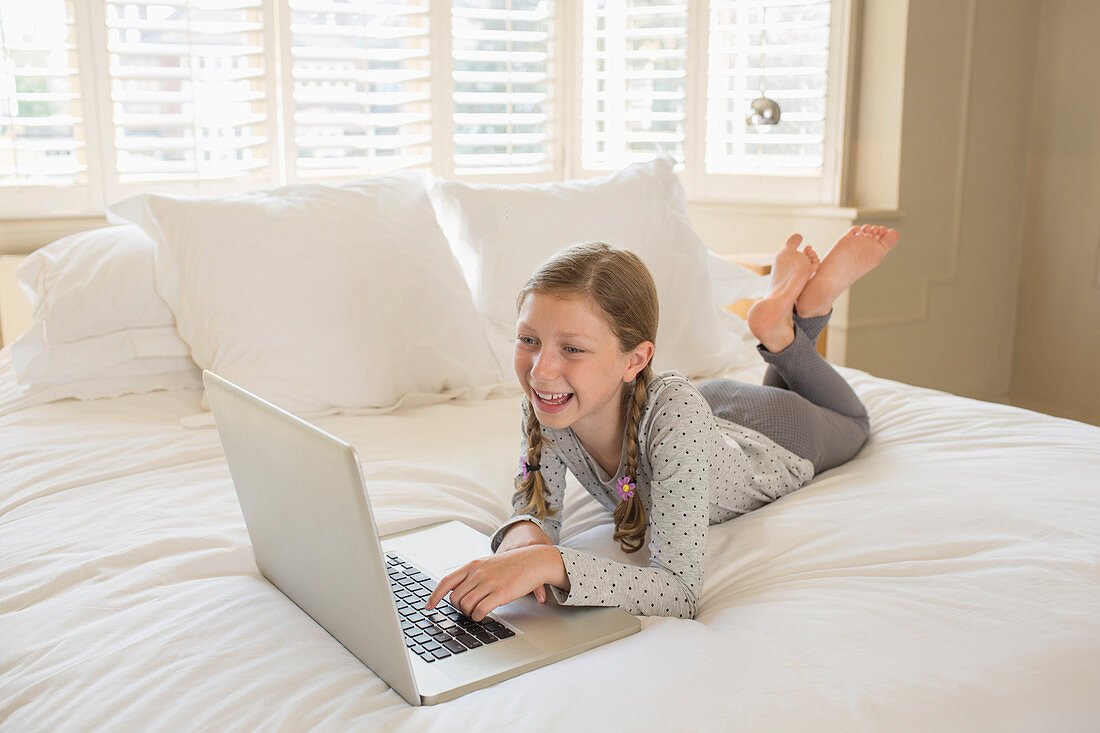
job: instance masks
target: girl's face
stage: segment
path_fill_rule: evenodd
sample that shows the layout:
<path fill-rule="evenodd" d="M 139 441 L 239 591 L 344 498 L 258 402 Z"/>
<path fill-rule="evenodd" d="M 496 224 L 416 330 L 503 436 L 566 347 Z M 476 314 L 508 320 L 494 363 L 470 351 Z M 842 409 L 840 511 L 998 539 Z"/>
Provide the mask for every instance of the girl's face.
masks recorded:
<path fill-rule="evenodd" d="M 610 435 L 607 431 L 621 429 L 620 405 L 624 384 L 629 384 L 648 362 L 653 353 L 654 344 L 646 340 L 631 352 L 623 353 L 617 340 L 599 308 L 582 297 L 561 298 L 532 292 L 524 301 L 518 316 L 514 357 L 515 373 L 541 424 L 558 429 L 573 427 L 576 432 L 592 436 Z M 569 395 L 562 404 L 544 401 L 541 396 Z"/>

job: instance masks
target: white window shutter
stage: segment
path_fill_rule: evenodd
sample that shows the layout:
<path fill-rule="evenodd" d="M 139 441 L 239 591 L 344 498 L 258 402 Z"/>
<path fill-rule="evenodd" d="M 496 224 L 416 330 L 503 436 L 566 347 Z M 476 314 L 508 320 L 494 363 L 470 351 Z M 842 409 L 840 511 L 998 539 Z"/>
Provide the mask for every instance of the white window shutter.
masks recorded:
<path fill-rule="evenodd" d="M 108 68 L 118 183 L 124 184 L 163 181 L 230 181 L 242 184 L 273 181 L 269 139 L 273 135 L 271 93 L 265 80 L 264 17 L 262 0 L 106 0 Z"/>
<path fill-rule="evenodd" d="M 632 162 L 652 159 L 660 147 L 677 161 L 682 161 L 685 132 L 688 20 L 688 0 L 584 0 L 582 40 L 582 83 L 581 166 L 588 170 L 613 170 Z"/>
<path fill-rule="evenodd" d="M 309 178 L 370 174 L 428 165 L 431 161 L 431 107 L 429 57 L 429 14 L 427 1 L 400 0 L 289 0 L 293 91 L 293 133 L 296 177 Z"/>
<path fill-rule="evenodd" d="M 72 2 L 64 0 L 0 0 L 0 186 L 69 186 L 86 184 L 88 174 Z"/>
<path fill-rule="evenodd" d="M 454 125 L 454 170 L 456 174 L 539 174 L 553 169 L 553 52 L 554 3 L 550 0 L 452 0 L 452 33 Z"/>
<path fill-rule="evenodd" d="M 707 174 L 790 175 L 821 176 L 824 161 L 831 4 L 829 0 L 711 0 L 706 148 L 705 165 Z M 761 96 L 761 91 L 781 106 L 779 124 L 752 126 L 745 121 L 752 101 Z"/>

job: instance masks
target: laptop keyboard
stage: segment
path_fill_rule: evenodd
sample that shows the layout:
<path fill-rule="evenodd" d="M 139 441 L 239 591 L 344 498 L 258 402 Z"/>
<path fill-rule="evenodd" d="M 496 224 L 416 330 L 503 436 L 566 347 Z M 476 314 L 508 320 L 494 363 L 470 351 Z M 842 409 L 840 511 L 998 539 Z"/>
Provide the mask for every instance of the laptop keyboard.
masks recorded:
<path fill-rule="evenodd" d="M 480 623 L 462 613 L 447 601 L 442 599 L 432 611 L 423 612 L 422 607 L 436 586 L 429 577 L 395 553 L 386 552 L 387 572 L 399 615 L 406 646 L 426 662 L 433 662 L 513 636 L 513 632 L 490 615 Z"/>

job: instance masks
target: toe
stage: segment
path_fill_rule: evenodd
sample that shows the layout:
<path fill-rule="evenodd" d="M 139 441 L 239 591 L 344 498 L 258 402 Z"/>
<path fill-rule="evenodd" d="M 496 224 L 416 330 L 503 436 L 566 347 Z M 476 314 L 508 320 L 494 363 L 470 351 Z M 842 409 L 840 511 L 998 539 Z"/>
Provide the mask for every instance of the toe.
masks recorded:
<path fill-rule="evenodd" d="M 788 239 L 785 244 L 786 247 L 794 249 L 797 249 L 802 240 L 802 236 L 797 233 L 791 235 Z"/>
<path fill-rule="evenodd" d="M 899 240 L 899 232 L 894 229 L 887 229 L 881 239 L 882 242 L 888 247 L 892 247 Z"/>

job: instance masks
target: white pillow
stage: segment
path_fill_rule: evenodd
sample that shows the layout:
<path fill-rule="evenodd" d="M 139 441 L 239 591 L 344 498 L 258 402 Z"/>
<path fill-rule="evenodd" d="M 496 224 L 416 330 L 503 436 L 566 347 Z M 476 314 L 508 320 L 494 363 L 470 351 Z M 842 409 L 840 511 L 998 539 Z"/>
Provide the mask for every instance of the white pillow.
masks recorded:
<path fill-rule="evenodd" d="M 85 374 L 78 380 L 54 384 L 25 385 L 8 377 L 7 371 L 14 371 L 11 361 L 10 345 L 0 350 L 0 416 L 38 405 L 68 398 L 87 400 L 115 397 L 161 390 L 202 389 L 201 373 L 192 362 L 188 370 L 157 373 L 152 363 L 146 364 L 150 373 L 127 376 L 120 376 L 110 369 L 100 374 Z"/>
<path fill-rule="evenodd" d="M 176 332 L 173 314 L 155 289 L 153 279 L 154 243 L 138 226 L 128 225 L 102 228 L 64 237 L 30 254 L 14 273 L 32 303 L 32 325 L 11 345 L 11 356 L 18 381 L 25 386 L 78 384 L 70 395 L 87 399 L 101 395 L 95 385 L 106 373 L 113 379 L 106 393 L 117 394 L 125 391 L 125 378 L 135 377 L 136 392 L 155 388 L 162 374 L 164 388 L 175 388 L 182 381 L 177 373 L 187 373 L 192 380 L 198 372 L 189 355 L 189 349 Z"/>
<path fill-rule="evenodd" d="M 596 240 L 633 251 L 647 264 L 657 286 L 660 314 L 653 368 L 657 371 L 674 369 L 691 378 L 713 375 L 752 362 L 756 355 L 724 325 L 712 298 L 706 247 L 690 226 L 684 192 L 668 158 L 660 158 L 648 163 L 631 165 L 614 174 L 587 180 L 525 185 L 475 185 L 437 180 L 432 188 L 432 200 L 442 226 L 463 265 L 477 308 L 485 318 L 494 350 L 502 363 L 511 363 L 514 346 L 516 314 L 515 301 L 518 292 L 539 265 L 561 249 L 576 242 Z"/>
<path fill-rule="evenodd" d="M 338 187 L 304 184 L 228 197 L 192 197 L 143 194 L 112 205 L 109 212 L 139 224 L 157 240 L 156 285 L 175 315 L 180 336 L 190 345 L 193 361 L 292 411 L 309 412 L 392 406 L 405 395 L 500 384 L 504 375 L 490 350 L 467 285 L 434 216 L 422 174 L 401 173 Z"/>

